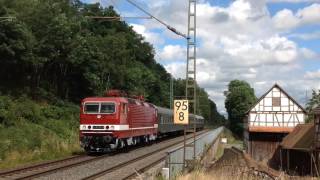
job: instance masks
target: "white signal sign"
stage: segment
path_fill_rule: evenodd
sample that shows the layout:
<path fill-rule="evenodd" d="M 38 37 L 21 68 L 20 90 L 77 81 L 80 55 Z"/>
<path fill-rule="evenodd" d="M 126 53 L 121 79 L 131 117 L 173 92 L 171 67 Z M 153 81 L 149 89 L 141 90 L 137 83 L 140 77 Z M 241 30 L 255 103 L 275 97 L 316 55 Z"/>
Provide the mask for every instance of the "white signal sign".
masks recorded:
<path fill-rule="evenodd" d="M 174 100 L 174 124 L 188 124 L 189 122 L 189 117 L 188 104 L 188 100 Z"/>

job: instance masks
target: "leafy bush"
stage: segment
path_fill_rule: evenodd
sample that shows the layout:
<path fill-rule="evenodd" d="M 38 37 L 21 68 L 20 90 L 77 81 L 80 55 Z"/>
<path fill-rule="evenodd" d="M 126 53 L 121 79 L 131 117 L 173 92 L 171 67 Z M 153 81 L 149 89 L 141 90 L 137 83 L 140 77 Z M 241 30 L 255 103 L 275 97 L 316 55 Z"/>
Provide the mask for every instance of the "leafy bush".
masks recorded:
<path fill-rule="evenodd" d="M 69 155 L 80 150 L 78 139 L 79 115 L 79 107 L 75 105 L 64 102 L 60 102 L 59 106 L 57 105 L 51 105 L 44 103 L 37 103 L 26 97 L 22 97 L 18 99 L 6 96 L 0 96 L 0 168 L 12 167 L 18 164 L 57 158 Z"/>
<path fill-rule="evenodd" d="M 8 118 L 9 116 L 9 109 L 11 109 L 12 104 L 11 104 L 12 102 L 10 98 L 6 96 L 0 96 L 0 124 L 2 124 L 4 126 L 8 126 L 13 125 L 13 122 Z"/>

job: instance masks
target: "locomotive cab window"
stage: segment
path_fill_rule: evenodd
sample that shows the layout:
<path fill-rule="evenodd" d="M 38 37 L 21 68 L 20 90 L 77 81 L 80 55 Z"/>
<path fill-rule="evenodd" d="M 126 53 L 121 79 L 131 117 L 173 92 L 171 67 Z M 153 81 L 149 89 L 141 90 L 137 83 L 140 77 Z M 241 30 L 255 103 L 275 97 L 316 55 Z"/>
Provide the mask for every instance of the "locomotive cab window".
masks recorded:
<path fill-rule="evenodd" d="M 89 114 L 100 114 L 98 113 L 107 114 L 111 114 L 115 112 L 115 103 L 111 102 L 88 102 L 84 104 L 84 113 Z"/>
<path fill-rule="evenodd" d="M 113 103 L 101 103 L 101 108 L 100 113 L 107 113 L 108 114 L 116 112 L 115 111 L 115 104 Z"/>
<path fill-rule="evenodd" d="M 84 107 L 85 114 L 86 113 L 99 113 L 99 103 L 86 103 Z"/>

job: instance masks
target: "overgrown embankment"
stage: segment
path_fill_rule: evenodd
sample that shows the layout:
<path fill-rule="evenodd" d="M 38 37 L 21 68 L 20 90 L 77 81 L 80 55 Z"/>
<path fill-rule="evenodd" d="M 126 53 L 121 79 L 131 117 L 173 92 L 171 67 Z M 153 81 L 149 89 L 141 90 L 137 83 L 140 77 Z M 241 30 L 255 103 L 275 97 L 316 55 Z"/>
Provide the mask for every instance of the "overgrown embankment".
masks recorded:
<path fill-rule="evenodd" d="M 211 160 L 212 162 L 201 163 L 197 165 L 195 169 L 189 173 L 176 177 L 177 180 L 192 180 L 196 179 L 201 180 L 209 180 L 214 179 L 223 180 L 235 178 L 240 179 L 245 179 L 250 176 L 238 176 L 241 174 L 236 174 L 243 170 L 244 160 L 239 160 L 238 154 L 230 153 L 232 145 L 241 149 L 243 142 L 238 138 L 237 138 L 229 129 L 225 128 L 221 135 L 219 141 L 222 137 L 227 139 L 227 144 L 219 142 L 218 147 L 211 147 L 216 149 L 212 152 L 216 152 L 210 157 L 206 156 L 206 160 Z M 226 158 L 229 164 L 219 163 L 225 161 Z"/>
<path fill-rule="evenodd" d="M 60 102 L 53 105 L 44 102 L 40 103 L 33 101 L 26 97 L 22 97 L 17 99 L 7 96 L 0 96 L 0 168 L 6 168 L 16 166 L 16 165 L 44 160 L 48 160 L 70 155 L 81 151 L 78 140 L 79 114 L 79 107 L 70 103 Z"/>

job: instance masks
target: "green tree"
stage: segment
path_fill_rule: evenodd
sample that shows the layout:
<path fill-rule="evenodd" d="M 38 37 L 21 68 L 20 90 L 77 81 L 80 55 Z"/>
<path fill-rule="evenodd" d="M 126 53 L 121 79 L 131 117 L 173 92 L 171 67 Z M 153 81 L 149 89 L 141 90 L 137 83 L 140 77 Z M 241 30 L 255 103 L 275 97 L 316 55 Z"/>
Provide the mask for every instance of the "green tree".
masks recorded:
<path fill-rule="evenodd" d="M 210 115 L 208 124 L 213 125 L 217 125 L 221 126 L 222 125 L 226 125 L 227 121 L 226 121 L 225 117 L 218 112 L 216 104 L 211 100 L 209 98 L 210 111 Z"/>
<path fill-rule="evenodd" d="M 252 105 L 256 101 L 256 97 L 254 93 L 254 89 L 250 87 L 250 86 L 247 82 L 239 80 L 234 80 L 229 83 L 228 87 L 228 91 L 226 93 L 225 107 L 227 111 L 230 129 L 235 133 L 240 136 L 242 135 L 243 129 L 242 122 L 246 112 Z"/>
<path fill-rule="evenodd" d="M 29 63 L 32 58 L 32 46 L 34 42 L 33 36 L 25 23 L 17 19 L 11 20 L 0 20 L 0 79 L 1 81 L 0 86 L 0 90 L 7 93 L 9 89 L 14 89 L 14 87 L 18 89 L 26 85 L 28 81 Z M 0 16 L 11 16 L 15 17 L 17 13 L 13 10 L 9 9 L 4 6 L 2 6 L 2 2 L 0 2 Z"/>
<path fill-rule="evenodd" d="M 308 114 L 307 120 L 305 121 L 310 122 L 313 118 L 313 109 L 320 105 L 320 90 L 318 90 L 318 93 L 316 90 L 312 90 L 312 96 L 309 100 L 306 105 L 306 110 Z"/>

